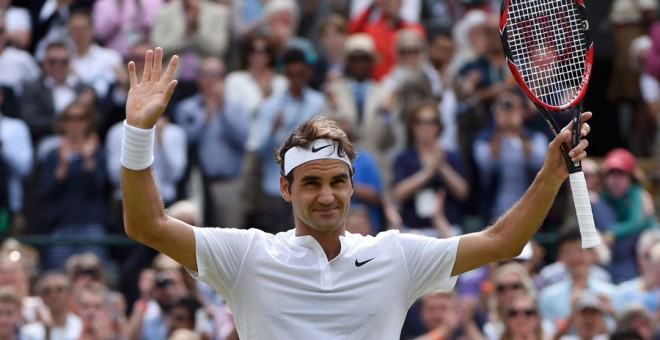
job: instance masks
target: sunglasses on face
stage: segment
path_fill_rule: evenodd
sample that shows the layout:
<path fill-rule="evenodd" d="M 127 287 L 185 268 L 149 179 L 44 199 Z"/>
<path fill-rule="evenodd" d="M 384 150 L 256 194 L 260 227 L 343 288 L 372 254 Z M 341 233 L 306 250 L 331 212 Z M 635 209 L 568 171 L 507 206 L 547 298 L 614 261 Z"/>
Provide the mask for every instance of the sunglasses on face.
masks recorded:
<path fill-rule="evenodd" d="M 519 315 L 524 315 L 528 317 L 531 317 L 537 315 L 537 313 L 535 309 L 529 308 L 531 309 L 512 309 L 507 312 L 508 317 L 515 317 Z"/>
<path fill-rule="evenodd" d="M 523 287 L 521 283 L 514 283 L 510 284 L 497 284 L 496 287 L 497 292 L 500 293 L 504 292 L 508 290 L 518 290 L 523 288 L 521 287 Z"/>
<path fill-rule="evenodd" d="M 399 49 L 399 54 L 404 55 L 410 55 L 417 54 L 421 52 L 421 49 L 417 48 L 402 48 L 404 49 Z"/>
<path fill-rule="evenodd" d="M 69 59 L 67 58 L 49 58 L 45 60 L 49 65 L 56 66 L 65 66 L 69 64 Z"/>
<path fill-rule="evenodd" d="M 414 120 L 415 125 L 436 125 L 438 124 L 437 120 L 433 119 L 423 119 L 419 118 Z"/>
<path fill-rule="evenodd" d="M 49 295 L 52 293 L 61 293 L 65 292 L 66 288 L 65 286 L 53 286 L 49 287 L 43 287 L 41 290 L 42 295 Z"/>
<path fill-rule="evenodd" d="M 497 100 L 496 106 L 501 109 L 506 110 L 510 110 L 518 106 L 514 101 L 506 99 L 498 101 Z"/>
<path fill-rule="evenodd" d="M 223 72 L 219 71 L 206 71 L 202 70 L 199 75 L 200 77 L 205 78 L 220 78 L 223 76 Z"/>
<path fill-rule="evenodd" d="M 63 120 L 67 122 L 81 122 L 85 120 L 85 116 L 83 115 L 67 115 L 63 117 Z"/>

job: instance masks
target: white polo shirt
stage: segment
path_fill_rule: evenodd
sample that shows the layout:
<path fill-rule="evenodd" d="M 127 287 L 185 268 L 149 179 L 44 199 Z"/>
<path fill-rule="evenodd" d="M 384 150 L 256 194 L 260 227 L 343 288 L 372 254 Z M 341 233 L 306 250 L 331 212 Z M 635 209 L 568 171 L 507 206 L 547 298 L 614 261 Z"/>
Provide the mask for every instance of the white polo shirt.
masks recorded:
<path fill-rule="evenodd" d="M 398 339 L 408 309 L 416 299 L 425 293 L 437 289 L 452 289 L 457 277 L 449 277 L 455 261 L 459 237 L 439 239 L 390 231 L 367 237 L 346 232 L 346 236 L 341 236 L 341 253 L 328 263 L 324 250 L 312 236 L 295 237 L 294 230 L 274 235 L 253 229 L 247 230 L 212 228 L 194 228 L 198 272 L 192 275 L 211 286 L 224 296 L 233 312 L 240 339 Z"/>

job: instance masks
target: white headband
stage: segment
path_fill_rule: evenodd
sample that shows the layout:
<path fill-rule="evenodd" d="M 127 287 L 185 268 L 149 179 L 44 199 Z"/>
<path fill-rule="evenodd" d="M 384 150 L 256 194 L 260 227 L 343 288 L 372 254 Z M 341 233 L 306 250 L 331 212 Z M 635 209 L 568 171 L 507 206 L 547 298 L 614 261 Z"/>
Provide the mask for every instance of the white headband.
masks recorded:
<path fill-rule="evenodd" d="M 310 161 L 321 159 L 336 159 L 345 162 L 351 169 L 352 167 L 351 162 L 347 155 L 341 156 L 338 153 L 338 144 L 332 140 L 326 139 L 317 139 L 310 144 L 309 149 L 307 149 L 300 147 L 294 147 L 288 150 L 287 151 L 284 156 L 284 173 L 286 177 L 292 170 L 300 165 Z"/>

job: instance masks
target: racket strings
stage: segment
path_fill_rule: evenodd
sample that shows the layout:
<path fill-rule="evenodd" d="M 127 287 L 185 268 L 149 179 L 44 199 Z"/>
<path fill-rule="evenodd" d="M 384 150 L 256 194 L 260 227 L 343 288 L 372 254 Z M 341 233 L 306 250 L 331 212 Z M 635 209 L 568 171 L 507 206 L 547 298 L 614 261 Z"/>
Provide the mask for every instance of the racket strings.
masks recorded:
<path fill-rule="evenodd" d="M 586 59 L 584 19 L 577 10 L 573 0 L 511 0 L 508 9 L 508 43 L 512 58 L 525 82 L 534 95 L 542 101 L 554 106 L 562 106 L 571 102 L 579 94 L 582 85 Z"/>

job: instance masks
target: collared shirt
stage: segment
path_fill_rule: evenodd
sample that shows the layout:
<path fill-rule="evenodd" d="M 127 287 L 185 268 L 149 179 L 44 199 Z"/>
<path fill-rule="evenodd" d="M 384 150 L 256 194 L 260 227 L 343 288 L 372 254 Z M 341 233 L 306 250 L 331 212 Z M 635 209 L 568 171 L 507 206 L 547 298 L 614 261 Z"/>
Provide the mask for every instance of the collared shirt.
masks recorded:
<path fill-rule="evenodd" d="M 0 85 L 11 87 L 17 96 L 22 92 L 22 83 L 37 79 L 41 72 L 39 67 L 33 57 L 28 53 L 22 50 L 7 45 L 3 50 L 0 51 Z"/>
<path fill-rule="evenodd" d="M 67 313 L 66 320 L 64 325 L 60 327 L 55 326 L 50 328 L 47 338 L 46 333 L 46 328 L 42 322 L 31 323 L 22 327 L 21 332 L 21 339 L 26 340 L 39 340 L 43 339 L 60 340 L 78 339 L 82 333 L 83 327 L 83 323 L 79 316 L 72 313 Z"/>
<path fill-rule="evenodd" d="M 279 147 L 299 124 L 311 117 L 320 113 L 324 102 L 324 96 L 319 92 L 306 87 L 300 98 L 295 98 L 288 92 L 273 95 L 264 102 L 259 110 L 255 130 L 251 131 L 250 140 L 256 143 L 247 147 L 252 150 L 258 150 L 263 160 L 262 190 L 267 194 L 273 196 L 279 196 L 279 188 L 280 166 L 274 162 L 272 155 L 274 150 Z M 273 123 L 279 114 L 283 115 L 282 122 L 277 130 L 273 131 Z"/>
<path fill-rule="evenodd" d="M 122 66 L 123 60 L 120 54 L 116 51 L 93 44 L 84 55 L 74 55 L 70 64 L 82 81 L 82 82 L 94 88 L 96 94 L 100 97 L 105 97 L 110 87 L 116 80 L 114 69 Z"/>
<path fill-rule="evenodd" d="M 0 142 L 2 143 L 1 152 L 4 161 L 9 171 L 8 194 L 10 210 L 16 212 L 22 210 L 23 194 L 22 179 L 29 174 L 32 168 L 33 158 L 33 148 L 30 134 L 27 124 L 21 120 L 0 115 Z"/>
<path fill-rule="evenodd" d="M 186 132 L 189 143 L 195 147 L 203 175 L 207 177 L 236 177 L 240 172 L 245 151 L 245 143 L 248 136 L 250 115 L 241 103 L 226 96 L 222 109 L 214 113 L 210 119 L 206 119 L 206 109 L 202 96 L 198 94 L 181 102 L 176 108 L 174 116 L 175 120 Z"/>
<path fill-rule="evenodd" d="M 256 229 L 244 230 L 224 228 L 194 228 L 198 273 L 190 272 L 194 277 L 209 284 L 223 296 L 233 311 L 239 337 L 243 339 L 398 339 L 409 307 L 422 295 L 436 289 L 451 290 L 455 284 L 457 276 L 451 277 L 460 237 L 441 239 L 401 233 L 397 230 L 382 232 L 374 237 L 348 233 L 339 237 L 341 252 L 329 262 L 320 244 L 311 236 L 295 236 L 295 229 L 273 235 Z"/>
<path fill-rule="evenodd" d="M 162 143 L 154 142 L 154 162 L 152 166 L 154 179 L 164 202 L 171 203 L 175 201 L 177 197 L 177 191 L 176 186 L 183 176 L 187 165 L 187 144 L 185 131 L 178 125 L 171 123 L 167 123 L 160 132 L 160 135 L 156 135 L 156 139 L 162 141 Z M 120 199 L 121 150 L 123 127 L 123 122 L 119 122 L 112 126 L 108 132 L 105 145 L 107 157 L 107 166 L 108 176 L 112 184 L 116 186 L 115 198 Z"/>
<path fill-rule="evenodd" d="M 65 80 L 64 84 L 58 84 L 51 78 L 47 76 L 44 80 L 44 84 L 52 90 L 53 105 L 55 110 L 56 115 L 61 114 L 64 109 L 76 99 L 77 94 L 74 88 L 79 81 L 75 75 L 69 75 Z"/>

